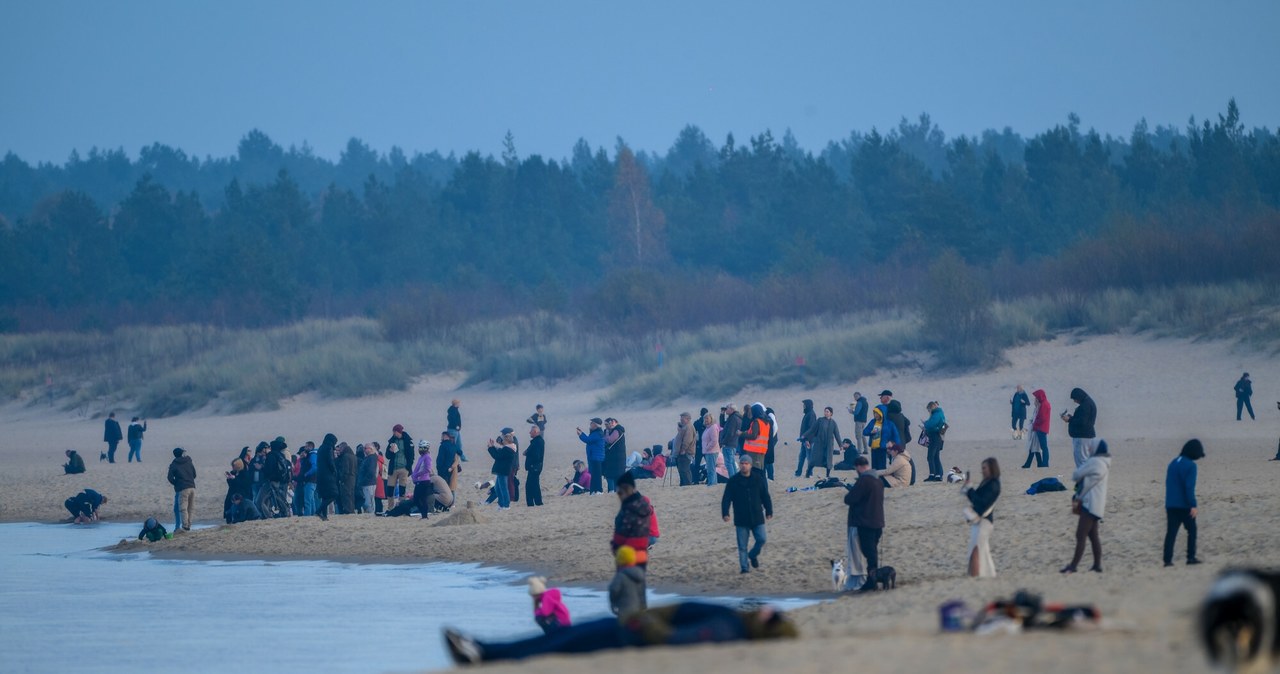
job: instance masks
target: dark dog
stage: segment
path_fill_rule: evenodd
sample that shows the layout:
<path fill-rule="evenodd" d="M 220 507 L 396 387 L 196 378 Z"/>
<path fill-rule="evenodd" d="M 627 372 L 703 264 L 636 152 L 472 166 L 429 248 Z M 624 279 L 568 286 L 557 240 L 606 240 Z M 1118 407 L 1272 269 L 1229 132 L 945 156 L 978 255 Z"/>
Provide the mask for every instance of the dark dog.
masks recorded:
<path fill-rule="evenodd" d="M 861 592 L 873 591 L 881 589 L 885 590 L 896 589 L 896 572 L 894 568 L 890 566 L 884 566 L 875 570 L 874 574 L 870 576 L 859 590 Z"/>

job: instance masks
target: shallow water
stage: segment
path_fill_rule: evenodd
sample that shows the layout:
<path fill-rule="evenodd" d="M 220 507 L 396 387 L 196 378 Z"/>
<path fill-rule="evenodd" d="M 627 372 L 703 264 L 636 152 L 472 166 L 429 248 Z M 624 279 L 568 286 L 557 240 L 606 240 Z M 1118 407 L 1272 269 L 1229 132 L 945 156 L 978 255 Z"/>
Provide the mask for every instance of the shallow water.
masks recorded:
<path fill-rule="evenodd" d="M 139 525 L 105 524 L 88 525 L 0 524 L 0 647 L 0 661 L 5 672 L 135 672 L 180 670 L 187 672 L 293 671 L 370 673 L 441 668 L 451 664 L 439 634 L 447 624 L 492 640 L 537 634 L 521 573 L 470 564 L 352 564 L 311 561 L 195 561 L 156 559 L 145 553 L 120 555 L 98 549 L 138 534 Z M 603 592 L 577 588 L 560 588 L 575 621 L 606 615 L 608 602 Z M 677 600 L 676 596 L 650 593 L 650 605 Z M 772 601 L 788 609 L 812 602 L 800 600 Z"/>

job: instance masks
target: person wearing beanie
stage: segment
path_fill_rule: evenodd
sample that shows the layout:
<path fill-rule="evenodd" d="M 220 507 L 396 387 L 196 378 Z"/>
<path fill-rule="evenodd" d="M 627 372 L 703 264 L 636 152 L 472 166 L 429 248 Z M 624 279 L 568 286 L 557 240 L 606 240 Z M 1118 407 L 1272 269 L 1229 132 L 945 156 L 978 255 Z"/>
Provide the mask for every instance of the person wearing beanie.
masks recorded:
<path fill-rule="evenodd" d="M 1101 559 L 1100 524 L 1105 514 L 1108 478 L 1111 459 L 1108 446 L 1105 440 L 1099 440 L 1093 454 L 1073 472 L 1072 480 L 1076 482 L 1076 493 L 1073 499 L 1073 510 L 1078 511 L 1075 552 L 1071 563 L 1060 571 L 1064 574 L 1076 573 L 1078 564 L 1083 556 L 1085 541 L 1090 543 L 1093 559 L 1093 565 L 1089 571 L 1102 572 Z"/>
<path fill-rule="evenodd" d="M 170 465 L 167 478 L 175 490 L 174 510 L 175 514 L 175 530 L 190 531 L 194 512 L 196 470 L 192 461 L 182 448 L 174 448 L 173 453 L 174 458 Z"/>
<path fill-rule="evenodd" d="M 1195 493 L 1197 477 L 1197 461 L 1205 456 L 1203 445 L 1199 439 L 1191 439 L 1185 443 L 1180 453 L 1168 466 L 1166 476 L 1166 489 L 1165 504 L 1167 524 L 1163 550 L 1163 560 L 1165 568 L 1172 566 L 1174 547 L 1179 529 L 1184 527 L 1187 531 L 1187 565 L 1193 565 L 1202 563 L 1196 556 L 1197 534 L 1196 516 L 1198 511 Z"/>
<path fill-rule="evenodd" d="M 618 480 L 616 485 L 620 506 L 619 513 L 615 516 L 614 531 L 611 541 L 611 550 L 616 554 L 617 550 L 623 546 L 630 546 L 635 552 L 635 563 L 642 568 L 647 568 L 649 540 L 651 534 L 653 511 L 651 505 L 637 489 L 635 478 L 629 473 L 624 473 Z"/>
<path fill-rule="evenodd" d="M 532 575 L 528 580 L 529 592 L 533 602 L 535 621 L 546 635 L 571 626 L 571 617 L 568 609 L 562 600 L 561 591 L 557 588 L 546 588 L 546 578 Z"/>
<path fill-rule="evenodd" d="M 749 573 L 748 565 L 759 568 L 759 556 L 767 540 L 765 522 L 772 518 L 773 510 L 764 471 L 755 467 L 751 456 L 744 454 L 738 457 L 738 472 L 729 478 L 722 496 L 721 506 L 722 518 L 725 522 L 730 522 L 730 511 L 732 507 L 740 569 L 741 574 Z M 754 537 L 755 542 L 749 552 L 747 546 L 749 536 Z"/>
<path fill-rule="evenodd" d="M 612 613 L 624 621 L 634 614 L 647 608 L 645 570 L 636 565 L 636 550 L 627 544 L 618 548 L 615 554 L 615 559 L 617 570 L 609 586 L 609 600 Z"/>

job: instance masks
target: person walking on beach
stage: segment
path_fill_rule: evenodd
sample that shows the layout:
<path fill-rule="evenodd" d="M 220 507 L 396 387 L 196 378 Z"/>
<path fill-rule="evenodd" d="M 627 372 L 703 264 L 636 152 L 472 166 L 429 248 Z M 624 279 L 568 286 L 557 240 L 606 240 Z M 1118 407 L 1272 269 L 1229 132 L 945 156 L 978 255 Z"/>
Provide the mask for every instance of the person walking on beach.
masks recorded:
<path fill-rule="evenodd" d="M 832 407 L 828 406 L 823 408 L 823 416 L 814 422 L 803 437 L 803 441 L 809 445 L 808 454 L 808 465 L 805 477 L 812 477 L 814 468 L 824 468 L 826 477 L 830 477 L 831 470 L 834 465 L 834 450 L 839 447 L 842 441 L 838 425 L 834 418 L 834 411 Z"/>
<path fill-rule="evenodd" d="M 81 474 L 86 472 L 86 468 L 83 460 L 75 450 L 68 449 L 64 451 L 68 459 L 67 463 L 63 465 L 64 473 L 68 475 L 75 474 Z"/>
<path fill-rule="evenodd" d="M 716 485 L 717 481 L 716 463 L 721 451 L 719 442 L 721 427 L 716 421 L 712 414 L 706 413 L 703 417 L 704 428 L 702 432 L 702 454 L 706 467 L 706 485 L 711 486 Z"/>
<path fill-rule="evenodd" d="M 797 466 L 794 473 L 794 477 L 800 477 L 811 452 L 811 440 L 807 439 L 817 422 L 817 417 L 814 411 L 814 402 L 810 399 L 804 399 L 802 403 L 802 416 L 798 440 L 800 446 Z M 812 464 L 809 465 L 808 477 L 812 475 Z"/>
<path fill-rule="evenodd" d="M 944 445 L 944 435 L 947 425 L 945 414 L 937 401 L 931 401 L 925 407 L 930 416 L 923 424 L 923 431 L 927 440 L 927 463 L 929 471 L 929 475 L 924 482 L 942 482 L 944 478 L 944 470 L 940 455 Z"/>
<path fill-rule="evenodd" d="M 174 448 L 173 453 L 174 458 L 171 463 L 168 472 L 168 480 L 175 490 L 175 532 L 179 530 L 190 531 L 194 515 L 195 482 L 197 475 L 194 465 L 191 459 L 182 448 Z"/>
<path fill-rule="evenodd" d="M 421 519 L 427 519 L 432 509 L 431 497 L 434 487 L 432 480 L 433 469 L 429 443 L 422 439 L 418 444 L 418 458 L 414 466 L 411 477 L 414 485 L 413 500 L 419 511 Z"/>
<path fill-rule="evenodd" d="M 637 565 L 647 569 L 648 553 L 652 531 L 653 510 L 649 501 L 638 491 L 634 477 L 625 472 L 618 480 L 617 491 L 620 507 L 614 521 L 614 529 L 610 544 L 611 550 L 615 555 L 621 546 L 631 546 L 635 551 Z"/>
<path fill-rule="evenodd" d="M 1022 439 L 1025 434 L 1024 426 L 1027 415 L 1027 408 L 1031 403 L 1022 385 L 1018 383 L 1014 394 L 1010 397 L 1011 413 L 1011 421 L 1012 435 L 1013 439 Z"/>
<path fill-rule="evenodd" d="M 1198 512 L 1195 492 L 1198 472 L 1196 462 L 1205 456 L 1202 443 L 1197 438 L 1185 442 L 1179 455 L 1169 464 L 1166 474 L 1166 489 L 1165 504 L 1167 524 L 1163 550 L 1164 567 L 1173 566 L 1174 547 L 1179 528 L 1187 529 L 1187 549 L 1186 564 L 1193 565 L 1202 563 L 1196 556 L 1197 542 L 1197 526 L 1196 519 Z"/>
<path fill-rule="evenodd" d="M 752 457 L 745 454 L 738 459 L 738 472 L 729 478 L 722 496 L 721 506 L 722 518 L 725 522 L 730 522 L 730 510 L 732 506 L 740 568 L 740 574 L 749 573 L 748 563 L 753 568 L 759 568 L 759 557 L 767 540 L 765 523 L 773 517 L 773 509 L 767 482 L 762 469 L 755 469 Z M 750 536 L 755 538 L 754 544 L 748 551 L 747 544 Z"/>
<path fill-rule="evenodd" d="M 602 471 L 607 491 L 611 493 L 615 491 L 617 478 L 626 470 L 626 429 L 614 418 L 605 418 L 604 439 L 605 447 Z"/>
<path fill-rule="evenodd" d="M 1047 467 L 1049 463 L 1049 451 L 1047 438 L 1051 425 L 1051 407 L 1044 389 L 1038 389 L 1033 392 L 1035 404 L 1035 409 L 1032 426 L 1032 436 L 1028 441 L 1028 455 L 1022 468 L 1026 469 L 1030 467 L 1034 458 L 1037 462 L 1037 467 Z"/>
<path fill-rule="evenodd" d="M 128 462 L 132 462 L 136 459 L 140 464 L 141 460 L 141 451 L 143 436 L 147 428 L 147 421 L 134 415 L 127 430 L 127 440 L 129 448 L 129 452 L 127 458 Z"/>
<path fill-rule="evenodd" d="M 1236 397 L 1237 417 L 1237 421 L 1242 420 L 1242 413 L 1246 408 L 1252 420 L 1256 420 L 1251 403 L 1252 392 L 1252 383 L 1248 372 L 1244 372 L 1241 377 L 1236 383 L 1234 389 Z"/>
<path fill-rule="evenodd" d="M 856 443 L 856 447 L 859 454 L 864 454 L 868 452 L 867 440 L 863 433 L 868 419 L 869 405 L 865 397 L 859 392 L 855 391 L 853 395 L 854 402 L 850 405 L 850 411 L 853 417 L 855 431 L 854 438 Z"/>
<path fill-rule="evenodd" d="M 545 452 L 545 442 L 542 432 L 542 426 L 536 423 L 529 428 L 530 441 L 528 446 L 524 451 L 525 458 L 524 465 L 526 472 L 526 479 L 525 490 L 527 507 L 542 506 L 543 502 L 540 481 L 540 477 L 543 467 Z"/>
<path fill-rule="evenodd" d="M 677 433 L 674 445 L 676 457 L 676 463 L 679 476 L 680 486 L 688 486 L 693 484 L 691 466 L 696 450 L 697 439 L 696 432 L 693 427 L 691 414 L 686 411 L 680 414 L 677 426 Z"/>
<path fill-rule="evenodd" d="M 884 527 L 884 485 L 871 469 L 870 462 L 866 455 L 859 455 L 854 461 L 854 468 L 859 476 L 854 483 L 845 485 L 847 490 L 843 500 L 848 507 L 846 544 L 847 574 L 845 590 L 873 589 L 875 572 L 878 567 L 878 546 Z"/>
<path fill-rule="evenodd" d="M 580 440 L 584 443 L 589 474 L 591 479 L 589 493 L 594 495 L 601 493 L 602 472 L 605 455 L 605 445 L 604 434 L 601 428 L 603 423 L 600 418 L 596 417 L 590 420 L 588 433 L 584 433 L 580 427 L 576 428 Z"/>
<path fill-rule="evenodd" d="M 977 488 L 969 487 L 969 477 L 967 473 L 962 488 L 972 510 L 965 515 L 970 518 L 970 538 L 968 556 L 968 576 L 973 577 L 995 577 L 996 572 L 990 550 L 990 537 L 994 526 L 993 511 L 1001 490 L 999 465 L 996 458 L 992 457 L 982 460 L 981 467 L 982 480 Z"/>
<path fill-rule="evenodd" d="M 467 461 L 463 448 L 461 437 L 462 422 L 460 412 L 460 399 L 452 399 L 450 407 L 447 409 L 446 418 L 447 428 L 456 446 L 456 450 L 459 458 L 463 462 Z"/>
<path fill-rule="evenodd" d="M 108 448 L 105 453 L 105 457 L 109 463 L 114 463 L 114 455 L 119 443 L 124 437 L 122 433 L 120 425 L 115 418 L 115 411 L 109 413 L 104 425 L 104 436 L 103 440 L 107 443 Z"/>
<path fill-rule="evenodd" d="M 1095 452 L 1097 445 L 1096 432 L 1095 428 L 1097 413 L 1096 405 L 1090 396 L 1081 388 L 1073 388 L 1070 395 L 1071 400 L 1077 404 L 1076 409 L 1070 413 L 1064 412 L 1061 418 L 1068 423 L 1068 435 L 1072 438 L 1073 457 L 1077 469 Z"/>
<path fill-rule="evenodd" d="M 1071 563 L 1060 570 L 1062 574 L 1076 573 L 1078 564 L 1083 556 L 1086 539 L 1090 544 L 1093 558 L 1093 565 L 1089 571 L 1102 572 L 1099 527 L 1105 513 L 1110 462 L 1109 450 L 1106 441 L 1100 441 L 1092 456 L 1086 460 L 1073 472 L 1072 480 L 1076 482 L 1077 491 L 1073 498 L 1073 509 L 1078 511 L 1075 551 Z"/>

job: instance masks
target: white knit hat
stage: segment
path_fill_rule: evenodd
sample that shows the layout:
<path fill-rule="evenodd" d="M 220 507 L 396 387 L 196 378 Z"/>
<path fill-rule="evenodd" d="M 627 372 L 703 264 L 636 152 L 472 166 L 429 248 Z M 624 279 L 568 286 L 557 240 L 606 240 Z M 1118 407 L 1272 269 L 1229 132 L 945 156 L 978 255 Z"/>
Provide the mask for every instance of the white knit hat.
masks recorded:
<path fill-rule="evenodd" d="M 529 587 L 529 594 L 532 596 L 537 596 L 546 592 L 546 580 L 544 577 L 532 576 L 527 579 Z"/>

